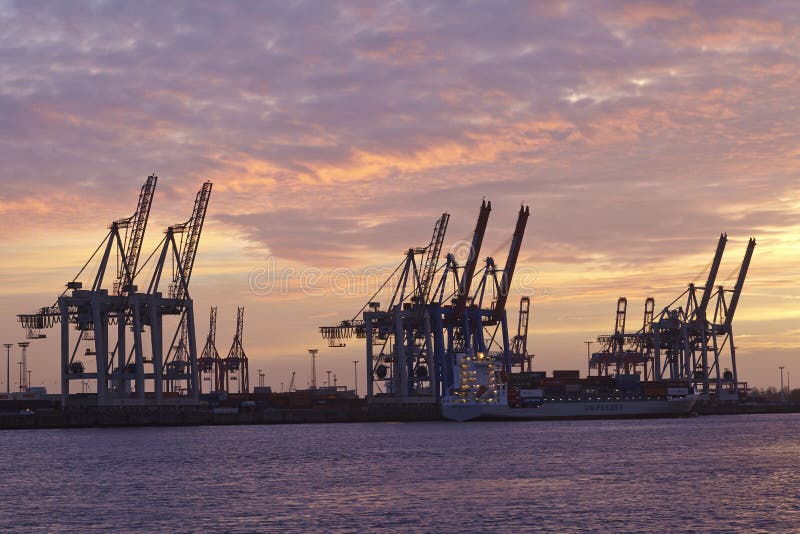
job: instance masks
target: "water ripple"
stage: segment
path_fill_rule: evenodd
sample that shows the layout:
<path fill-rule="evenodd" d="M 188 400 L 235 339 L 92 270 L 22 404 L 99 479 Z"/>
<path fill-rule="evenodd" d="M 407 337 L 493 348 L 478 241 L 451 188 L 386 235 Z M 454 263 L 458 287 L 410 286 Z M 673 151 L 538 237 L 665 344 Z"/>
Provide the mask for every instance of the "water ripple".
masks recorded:
<path fill-rule="evenodd" d="M 129 532 L 133 531 L 212 532 L 466 532 L 488 531 L 629 532 L 783 532 L 800 530 L 800 415 L 717 416 L 678 420 L 480 423 L 422 423 L 6 431 L 2 433 L 0 530 L 4 532 Z"/>

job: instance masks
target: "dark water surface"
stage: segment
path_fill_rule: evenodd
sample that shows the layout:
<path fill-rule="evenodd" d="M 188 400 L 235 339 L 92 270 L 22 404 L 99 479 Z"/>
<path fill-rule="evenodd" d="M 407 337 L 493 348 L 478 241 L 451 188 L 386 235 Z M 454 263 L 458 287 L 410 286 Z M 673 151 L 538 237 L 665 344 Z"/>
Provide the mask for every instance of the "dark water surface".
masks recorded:
<path fill-rule="evenodd" d="M 0 532 L 170 531 L 243 532 L 263 531 L 478 532 L 592 531 L 597 532 L 800 531 L 800 414 L 657 420 L 489 423 L 424 423 L 2 431 L 0 469 L 3 497 L 0 501 Z"/>

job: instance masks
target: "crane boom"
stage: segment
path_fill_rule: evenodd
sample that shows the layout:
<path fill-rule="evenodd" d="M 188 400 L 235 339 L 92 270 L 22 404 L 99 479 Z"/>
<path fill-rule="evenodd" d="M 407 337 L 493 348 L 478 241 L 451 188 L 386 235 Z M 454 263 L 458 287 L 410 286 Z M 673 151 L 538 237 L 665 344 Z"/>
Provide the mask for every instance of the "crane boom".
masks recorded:
<path fill-rule="evenodd" d="M 137 206 L 135 213 L 130 217 L 116 221 L 118 228 L 130 229 L 124 247 L 124 257 L 118 268 L 115 290 L 116 294 L 126 294 L 130 292 L 134 280 L 152 202 L 157 182 L 157 176 L 151 175 L 146 180 L 141 189 Z"/>
<path fill-rule="evenodd" d="M 627 299 L 621 296 L 618 300 L 616 313 L 614 335 L 612 345 L 614 352 L 621 352 L 624 347 L 624 341 L 627 306 Z"/>
<path fill-rule="evenodd" d="M 641 332 L 644 333 L 648 333 L 652 331 L 652 326 L 654 314 L 654 305 L 655 305 L 653 297 L 647 297 L 645 303 L 643 318 L 643 324 Z"/>
<path fill-rule="evenodd" d="M 230 360 L 241 360 L 246 358 L 242 343 L 243 339 L 243 323 L 244 307 L 237 307 L 237 316 L 236 331 L 231 348 L 230 349 L 227 358 Z"/>
<path fill-rule="evenodd" d="M 427 254 L 425 258 L 424 268 L 420 280 L 419 290 L 417 295 L 422 303 L 427 303 L 432 285 L 435 275 L 449 220 L 449 213 L 443 213 L 441 217 L 436 222 L 430 244 L 426 248 Z"/>
<path fill-rule="evenodd" d="M 210 313 L 209 330 L 208 339 L 211 344 L 215 346 L 216 327 L 217 307 L 212 305 Z"/>
<path fill-rule="evenodd" d="M 243 319 L 244 307 L 238 307 L 237 312 L 236 338 L 241 342 L 243 338 Z"/>
<path fill-rule="evenodd" d="M 499 291 L 492 317 L 495 322 L 501 320 L 505 311 L 505 307 L 522 242 L 530 211 L 529 207 L 524 206 L 520 208 L 516 225 L 508 255 L 504 268 Z"/>
<path fill-rule="evenodd" d="M 528 353 L 527 348 L 528 327 L 530 312 L 530 297 L 524 295 L 520 301 L 518 320 L 518 326 L 517 333 L 514 337 L 511 344 L 511 360 L 512 365 L 520 365 L 523 369 L 526 363 L 529 371 L 531 366 L 531 358 Z"/>
<path fill-rule="evenodd" d="M 529 318 L 530 306 L 530 297 L 526 296 L 522 296 L 520 303 L 520 307 L 518 319 L 518 331 L 517 335 L 522 339 L 524 349 L 527 353 L 527 342 Z"/>
<path fill-rule="evenodd" d="M 180 267 L 173 277 L 173 282 L 170 288 L 171 297 L 180 300 L 186 296 L 195 258 L 212 188 L 212 182 L 206 181 L 197 194 L 192 215 L 187 222 L 170 227 L 174 234 L 183 233 L 182 248 L 180 252 Z"/>
<path fill-rule="evenodd" d="M 706 316 L 706 311 L 714 286 L 727 240 L 727 236 L 724 232 L 720 237 L 716 251 L 709 273 L 700 302 L 696 311 L 698 318 L 704 320 Z"/>
<path fill-rule="evenodd" d="M 459 317 L 463 314 L 470 291 L 472 281 L 479 256 L 482 243 L 485 233 L 491 209 L 491 201 L 487 202 L 484 200 L 482 203 L 476 225 L 473 235 L 468 257 L 466 261 L 460 282 L 458 292 L 454 307 L 455 309 L 454 316 Z"/>
<path fill-rule="evenodd" d="M 741 266 L 736 284 L 726 314 L 724 326 L 725 330 L 729 329 L 735 314 L 738 303 L 746 276 L 756 243 L 755 238 L 750 238 L 748 244 L 744 259 Z"/>
<path fill-rule="evenodd" d="M 625 330 L 626 317 L 627 299 L 624 297 L 620 297 L 618 300 L 615 325 L 615 336 L 624 336 Z"/>

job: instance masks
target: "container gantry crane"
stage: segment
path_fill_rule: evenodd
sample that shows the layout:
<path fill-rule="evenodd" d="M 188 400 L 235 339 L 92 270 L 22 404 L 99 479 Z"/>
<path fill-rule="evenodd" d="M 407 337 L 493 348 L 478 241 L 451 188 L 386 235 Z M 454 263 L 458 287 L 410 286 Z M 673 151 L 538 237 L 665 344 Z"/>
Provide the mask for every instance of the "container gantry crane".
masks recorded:
<path fill-rule="evenodd" d="M 244 314 L 244 307 L 238 307 L 237 314 L 236 332 L 230 349 L 226 358 L 222 360 L 224 372 L 224 391 L 231 393 L 249 393 L 249 368 L 248 359 L 244 350 L 242 342 L 243 338 Z M 237 382 L 236 391 L 231 391 L 230 386 L 230 382 Z"/>
<path fill-rule="evenodd" d="M 220 390 L 221 378 L 224 372 L 221 358 L 215 344 L 216 334 L 217 312 L 217 307 L 213 305 L 210 309 L 209 332 L 202 353 L 198 358 L 199 386 L 201 395 L 203 393 L 202 388 L 204 380 L 209 382 L 209 390 Z"/>
<path fill-rule="evenodd" d="M 698 287 L 693 284 L 659 314 L 653 322 L 654 368 L 657 378 L 679 378 L 691 381 L 699 392 L 708 396 L 713 395 L 720 399 L 730 393 L 729 397 L 738 397 L 738 377 L 735 372 L 736 364 L 735 348 L 727 342 L 732 336 L 731 323 L 736 306 L 731 310 L 726 303 L 726 294 L 731 294 L 732 301 L 738 302 L 756 242 L 750 238 L 736 285 L 732 292 L 719 285 L 715 291 L 714 286 L 728 235 L 721 234 L 701 298 L 697 298 Z M 733 372 L 721 372 L 727 351 Z M 711 319 L 708 318 L 708 306 L 712 300 L 716 300 L 715 310 Z"/>
<path fill-rule="evenodd" d="M 372 381 L 379 384 L 384 393 L 404 398 L 422 396 L 434 396 L 438 386 L 432 337 L 431 315 L 428 306 L 433 279 L 437 270 L 450 215 L 445 212 L 436 222 L 429 245 L 408 250 L 400 272 L 399 281 L 394 290 L 387 311 L 379 311 L 377 303 L 371 302 L 370 310 L 363 313 L 364 335 L 367 340 L 368 366 L 374 369 Z M 418 270 L 417 257 L 426 258 L 422 272 Z"/>
<path fill-rule="evenodd" d="M 182 382 L 181 377 L 187 373 L 189 362 L 188 337 L 187 321 L 181 321 L 177 343 L 173 345 L 171 349 L 174 353 L 174 357 L 165 366 L 166 390 L 171 393 L 182 393 Z"/>
<path fill-rule="evenodd" d="M 693 284 L 689 284 L 688 289 L 660 314 L 656 325 L 658 337 L 658 343 L 654 356 L 654 366 L 660 377 L 668 370 L 669 376 L 703 380 L 699 384 L 704 392 L 708 391 L 709 384 L 707 375 L 708 359 L 709 323 L 707 319 L 707 307 L 713 292 L 716 278 L 727 241 L 727 234 L 721 234 L 715 254 L 713 258 L 706 283 L 702 288 L 702 296 L 698 302 L 697 287 Z M 665 367 L 662 367 L 661 354 L 663 346 L 665 350 Z M 673 307 L 677 302 L 685 298 L 685 306 Z M 698 353 L 704 363 L 696 362 Z M 699 364 L 700 369 L 694 369 Z"/>
<path fill-rule="evenodd" d="M 141 188 L 136 210 L 130 217 L 113 221 L 106 236 L 72 281 L 68 282 L 65 290 L 58 298 L 55 304 L 41 309 L 36 313 L 18 315 L 18 320 L 27 331 L 29 339 L 45 337 L 40 331 L 61 323 L 61 379 L 62 403 L 66 406 L 70 380 L 97 380 L 98 397 L 102 402 L 107 400 L 109 372 L 115 358 L 120 362 L 124 361 L 126 342 L 126 327 L 131 321 L 130 294 L 136 291 L 135 281 L 139 257 L 158 177 L 150 175 Z M 95 372 L 87 372 L 82 362 L 76 359 L 81 341 L 94 341 L 94 350 L 87 349 L 86 353 L 96 356 Z M 117 273 L 111 294 L 103 287 L 108 264 L 113 252 L 117 258 Z M 80 279 L 102 249 L 99 266 L 94 276 L 90 289 L 84 289 Z M 109 359 L 109 324 L 117 324 L 117 342 Z M 120 375 L 125 371 L 119 367 L 115 374 L 117 392 L 125 393 L 125 384 Z M 73 349 L 69 329 L 69 324 L 74 324 L 79 333 Z M 124 238 L 120 230 L 126 230 Z"/>
<path fill-rule="evenodd" d="M 617 302 L 614 331 L 611 335 L 597 337 L 602 349 L 591 355 L 589 369 L 597 369 L 598 376 L 608 376 L 622 373 L 627 374 L 631 373 L 635 374 L 641 371 L 647 376 L 647 369 L 652 354 L 645 349 L 651 345 L 644 342 L 644 333 L 652 322 L 652 317 L 654 306 L 654 298 L 648 297 L 645 302 L 644 318 L 642 330 L 635 333 L 626 333 L 627 311 L 628 302 L 626 297 L 620 297 Z"/>
<path fill-rule="evenodd" d="M 211 188 L 210 181 L 204 185 L 196 200 L 194 214 L 184 227 L 192 228 L 182 246 L 183 254 L 179 254 L 174 234 L 183 232 L 184 228 L 169 228 L 161 244 L 163 249 L 147 292 L 140 292 L 135 282 L 143 268 L 138 265 L 157 180 L 156 175 L 150 175 L 142 186 L 136 210 L 132 216 L 112 222 L 107 235 L 55 303 L 32 314 L 20 314 L 17 319 L 30 334 L 41 337 L 38 331 L 61 323 L 61 379 L 62 405 L 68 405 L 71 381 L 95 380 L 98 405 L 130 403 L 131 382 L 135 383 L 136 397 L 140 403 L 145 403 L 145 379 L 152 380 L 156 403 L 163 399 L 164 363 L 161 359 L 163 342 L 163 315 L 177 314 L 182 316 L 169 345 L 173 360 L 183 350 L 188 351 L 189 370 L 169 376 L 171 380 L 187 380 L 186 390 L 193 401 L 198 399 L 196 384 L 196 353 L 194 345 L 194 328 L 188 284 Z M 178 278 L 183 292 L 166 299 L 158 291 L 158 283 L 169 251 L 175 252 L 176 263 L 181 270 Z M 93 349 L 86 348 L 86 355 L 93 355 L 95 360 L 94 371 L 88 371 L 77 357 L 83 342 L 92 342 Z M 93 277 L 90 289 L 84 289 L 80 278 L 100 252 L 99 267 Z M 115 251 L 117 258 L 115 279 L 110 292 L 104 284 L 110 259 Z M 151 355 L 146 360 L 143 336 L 146 327 L 150 327 Z M 117 325 L 116 341 L 112 344 L 108 325 Z M 127 326 L 133 333 L 132 347 L 128 350 Z M 71 340 L 70 325 L 74 325 L 78 332 L 77 340 Z M 175 341 L 185 328 L 186 336 L 183 344 Z M 153 372 L 145 374 L 144 363 L 153 364 Z M 184 367 L 176 363 L 174 370 Z"/>
<path fill-rule="evenodd" d="M 427 246 L 408 249 L 403 260 L 370 299 L 352 319 L 344 321 L 335 326 L 320 327 L 321 336 L 329 341 L 329 347 L 343 346 L 341 340 L 353 337 L 366 338 L 369 382 L 378 383 L 382 393 L 403 397 L 429 395 L 437 388 L 436 377 L 431 371 L 435 367 L 430 323 L 431 317 L 426 307 L 432 297 L 431 292 L 436 274 L 450 216 L 446 212 L 436 221 L 430 242 Z M 397 280 L 386 311 L 379 310 L 380 305 L 372 299 L 387 288 L 389 282 Z M 363 313 L 363 320 L 357 317 Z"/>
<path fill-rule="evenodd" d="M 597 369 L 599 374 L 609 374 L 610 365 L 615 365 L 616 372 L 638 372 L 638 366 L 643 365 L 645 380 L 683 380 L 692 383 L 696 391 L 705 397 L 721 400 L 735 400 L 739 398 L 740 388 L 736 366 L 735 348 L 733 341 L 732 323 L 756 243 L 755 238 L 749 240 L 734 288 L 729 290 L 715 284 L 728 236 L 722 233 L 719 240 L 704 286 L 689 284 L 687 290 L 655 315 L 653 299 L 647 298 L 642 329 L 633 334 L 620 333 L 618 328 L 613 335 L 598 337 L 603 348 L 591 356 L 590 366 Z M 714 310 L 709 312 L 713 301 Z"/>
<path fill-rule="evenodd" d="M 731 291 L 719 285 L 716 295 L 715 313 L 710 326 L 713 355 L 714 360 L 712 368 L 706 371 L 706 376 L 714 370 L 716 383 L 716 395 L 719 400 L 735 400 L 739 398 L 742 385 L 739 381 L 736 360 L 735 344 L 733 338 L 732 324 L 756 244 L 756 240 L 750 237 L 735 285 Z M 721 367 L 723 354 L 727 352 L 731 368 L 722 371 Z M 730 293 L 730 302 L 726 301 L 726 293 Z"/>
<path fill-rule="evenodd" d="M 505 299 L 484 304 L 484 295 L 492 294 L 495 298 L 509 291 L 529 209 L 521 208 L 505 270 L 496 269 L 492 260 L 488 259 L 478 288 L 472 297 L 470 292 L 492 204 L 483 200 L 465 264 L 460 266 L 451 252 L 439 265 L 449 216 L 446 212 L 436 223 L 429 246 L 409 249 L 403 261 L 386 281 L 353 318 L 331 327 L 321 327 L 320 332 L 332 347 L 341 345 L 340 340 L 351 337 L 366 338 L 367 397 L 374 400 L 378 396 L 403 402 L 411 398 L 429 397 L 436 400 L 440 399 L 443 391 L 452 385 L 452 365 L 456 353 L 466 351 L 483 352 L 503 363 L 497 368 L 510 370 L 511 361 L 505 310 Z M 398 280 L 385 311 L 373 298 L 386 288 L 390 280 Z M 487 290 L 485 280 L 491 271 L 494 287 Z M 436 275 L 440 276 L 438 284 L 433 285 Z M 493 331 L 484 327 L 495 327 Z"/>
<path fill-rule="evenodd" d="M 531 372 L 533 356 L 528 353 L 527 346 L 528 329 L 530 313 L 530 296 L 521 296 L 518 317 L 518 324 L 517 333 L 512 340 L 511 349 L 511 363 L 512 367 L 519 366 L 520 372 Z"/>

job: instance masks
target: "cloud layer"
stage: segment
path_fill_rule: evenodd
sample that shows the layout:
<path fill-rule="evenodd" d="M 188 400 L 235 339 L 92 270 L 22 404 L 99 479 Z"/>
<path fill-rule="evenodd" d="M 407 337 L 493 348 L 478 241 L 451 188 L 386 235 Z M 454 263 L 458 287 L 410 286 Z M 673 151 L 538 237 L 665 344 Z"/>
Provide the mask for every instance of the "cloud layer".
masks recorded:
<path fill-rule="evenodd" d="M 796 295 L 800 221 L 800 143 L 797 89 L 800 84 L 800 10 L 794 2 L 635 2 L 439 3 L 402 1 L 389 3 L 267 2 L 208 3 L 110 2 L 74 3 L 0 2 L 0 236 L 6 293 L 20 293 L 19 265 L 41 263 L 22 243 L 32 240 L 54 251 L 73 241 L 92 243 L 109 221 L 132 211 L 140 182 L 152 171 L 162 177 L 154 206 L 152 242 L 159 227 L 185 218 L 201 180 L 215 180 L 206 251 L 219 270 L 245 275 L 269 252 L 288 264 L 356 268 L 393 260 L 407 247 L 425 244 L 437 215 L 452 212 L 451 241 L 468 234 L 483 195 L 495 204 L 486 248 L 502 258 L 520 201 L 534 206 L 522 263 L 538 270 L 541 281 L 574 306 L 595 306 L 593 298 L 681 285 L 710 259 L 717 234 L 726 230 L 732 238 L 760 237 L 751 286 L 766 295 L 757 307 L 766 311 L 775 295 Z M 62 250 L 64 266 L 81 262 L 83 247 Z"/>

